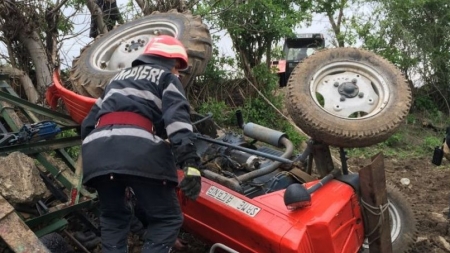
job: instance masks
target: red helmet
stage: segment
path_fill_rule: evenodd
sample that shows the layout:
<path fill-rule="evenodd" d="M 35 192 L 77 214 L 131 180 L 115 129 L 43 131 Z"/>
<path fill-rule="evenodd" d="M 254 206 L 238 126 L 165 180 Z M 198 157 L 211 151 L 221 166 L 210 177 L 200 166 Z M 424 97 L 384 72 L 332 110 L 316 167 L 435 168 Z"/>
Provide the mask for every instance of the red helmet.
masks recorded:
<path fill-rule="evenodd" d="M 151 39 L 144 50 L 143 55 L 155 55 L 167 58 L 178 59 L 180 63 L 178 69 L 182 70 L 187 69 L 188 65 L 188 58 L 186 50 L 182 43 L 177 39 L 173 37 L 166 35 L 161 35 Z"/>

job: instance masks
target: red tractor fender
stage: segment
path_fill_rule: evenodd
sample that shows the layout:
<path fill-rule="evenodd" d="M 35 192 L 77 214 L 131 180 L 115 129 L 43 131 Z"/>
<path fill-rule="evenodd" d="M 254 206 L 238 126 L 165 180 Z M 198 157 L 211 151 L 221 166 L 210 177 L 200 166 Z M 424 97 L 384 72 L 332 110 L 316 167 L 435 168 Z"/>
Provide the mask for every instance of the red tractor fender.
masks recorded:
<path fill-rule="evenodd" d="M 250 199 L 221 185 L 206 178 L 202 178 L 202 188 L 199 198 L 195 201 L 189 200 L 178 190 L 178 195 L 184 216 L 183 228 L 207 242 L 214 243 L 221 243 L 241 253 L 261 253 L 265 252 L 292 253 L 358 253 L 364 240 L 364 230 L 360 204 L 357 195 L 351 186 L 336 180 L 331 181 L 312 194 L 312 202 L 311 206 L 295 211 L 290 211 L 286 208 L 283 198 L 284 190 L 274 192 Z M 180 181 L 184 174 L 179 170 Z M 318 182 L 307 183 L 308 187 Z"/>
<path fill-rule="evenodd" d="M 91 97 L 80 95 L 66 88 L 61 84 L 59 70 L 55 69 L 53 73 L 53 84 L 47 89 L 46 94 L 46 100 L 50 107 L 55 110 L 60 98 L 64 103 L 65 107 L 74 121 L 80 124 L 87 115 L 96 101 L 96 99 Z"/>

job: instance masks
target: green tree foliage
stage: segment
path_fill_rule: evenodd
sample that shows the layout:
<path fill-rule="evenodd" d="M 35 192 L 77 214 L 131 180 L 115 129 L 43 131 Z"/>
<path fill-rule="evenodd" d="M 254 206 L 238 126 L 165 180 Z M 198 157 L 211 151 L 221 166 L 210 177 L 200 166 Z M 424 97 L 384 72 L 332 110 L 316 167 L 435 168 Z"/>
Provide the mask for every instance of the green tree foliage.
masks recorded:
<path fill-rule="evenodd" d="M 276 44 L 286 37 L 293 36 L 295 28 L 300 22 L 310 19 L 312 1 L 277 0 L 249 1 L 221 0 L 223 1 L 207 0 L 198 5 L 195 11 L 203 16 L 206 21 L 211 25 L 212 30 L 224 31 L 230 36 L 236 56 L 236 63 L 225 60 L 216 54 L 210 63 L 209 73 L 204 76 L 209 79 L 215 75 L 215 85 L 226 76 L 223 71 L 223 65 L 231 66 L 233 75 L 231 75 L 235 82 L 227 83 L 227 88 L 231 98 L 237 94 L 243 99 L 242 103 L 226 103 L 233 108 L 242 110 L 246 122 L 253 122 L 282 131 L 289 131 L 291 138 L 300 142 L 300 138 L 289 124 L 281 117 L 277 110 L 282 108 L 283 98 L 279 95 L 275 95 L 278 88 L 278 80 L 268 67 L 272 59 L 274 47 L 276 57 L 281 56 L 276 48 Z M 220 100 L 214 101 L 209 99 L 202 106 L 201 111 L 213 111 L 224 106 Z M 222 111 L 221 120 L 228 122 L 233 122 L 234 113 Z"/>
<path fill-rule="evenodd" d="M 450 79 L 450 5 L 448 1 L 442 0 L 381 0 L 369 2 L 373 4 L 373 15 L 377 20 L 371 23 L 354 23 L 363 41 L 363 46 L 380 54 L 396 64 L 412 82 L 419 80 L 415 85 L 424 85 L 415 91 L 415 109 L 422 109 L 435 107 L 450 114 L 450 108 L 448 100 L 450 93 L 449 83 Z M 431 105 L 424 105 L 423 101 L 430 101 Z"/>
<path fill-rule="evenodd" d="M 279 41 L 286 36 L 291 36 L 296 25 L 308 17 L 307 12 L 302 11 L 310 7 L 312 1 L 275 0 L 253 1 L 244 1 L 224 0 L 222 1 L 204 1 L 204 5 L 199 7 L 199 12 L 204 14 L 205 19 L 209 21 L 215 28 L 226 31 L 232 39 L 235 52 L 241 63 L 241 67 L 246 68 L 246 64 L 251 69 L 261 63 L 265 55 L 266 61 L 268 64 L 271 59 L 271 52 L 273 44 Z"/>

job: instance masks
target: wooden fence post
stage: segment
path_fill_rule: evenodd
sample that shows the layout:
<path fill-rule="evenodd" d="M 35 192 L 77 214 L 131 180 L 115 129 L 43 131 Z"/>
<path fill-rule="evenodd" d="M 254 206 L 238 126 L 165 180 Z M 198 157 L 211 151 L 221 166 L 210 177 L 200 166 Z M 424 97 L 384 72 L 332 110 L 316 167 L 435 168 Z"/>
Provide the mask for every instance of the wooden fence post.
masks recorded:
<path fill-rule="evenodd" d="M 392 253 L 392 246 L 390 228 L 388 202 L 386 188 L 386 181 L 384 167 L 383 153 L 379 153 L 371 158 L 372 162 L 359 171 L 361 195 L 363 211 L 366 218 L 366 222 L 365 226 L 369 244 L 369 253 Z"/>

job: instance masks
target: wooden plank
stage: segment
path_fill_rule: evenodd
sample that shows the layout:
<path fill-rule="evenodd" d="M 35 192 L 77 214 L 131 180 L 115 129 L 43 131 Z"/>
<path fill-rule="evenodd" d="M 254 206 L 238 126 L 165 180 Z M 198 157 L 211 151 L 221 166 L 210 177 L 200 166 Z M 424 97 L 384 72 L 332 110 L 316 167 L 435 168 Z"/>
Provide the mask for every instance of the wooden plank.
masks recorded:
<path fill-rule="evenodd" d="M 379 153 L 372 158 L 372 163 L 365 167 L 359 171 L 361 196 L 363 203 L 363 209 L 367 219 L 367 224 L 365 224 L 366 229 L 366 233 L 368 233 L 369 249 L 369 253 L 392 253 L 392 246 L 390 229 L 388 203 L 386 188 L 386 181 L 384 167 L 383 153 Z"/>
<path fill-rule="evenodd" d="M 30 253 L 51 253 L 42 243 L 38 238 L 27 226 L 15 212 L 13 207 L 9 204 L 7 200 L 0 195 L 0 210 L 1 214 L 0 223 L 0 237 L 3 239 L 13 252 Z"/>

